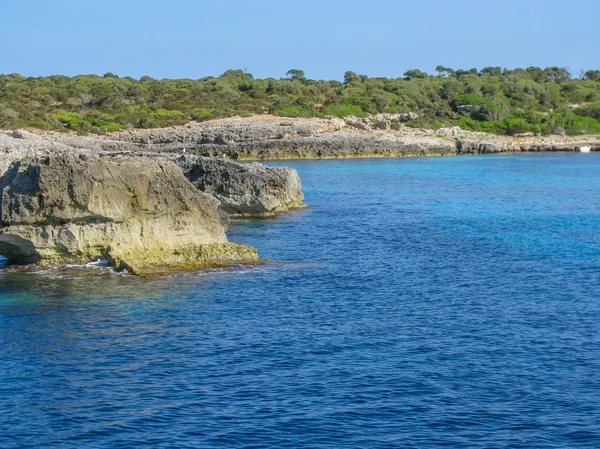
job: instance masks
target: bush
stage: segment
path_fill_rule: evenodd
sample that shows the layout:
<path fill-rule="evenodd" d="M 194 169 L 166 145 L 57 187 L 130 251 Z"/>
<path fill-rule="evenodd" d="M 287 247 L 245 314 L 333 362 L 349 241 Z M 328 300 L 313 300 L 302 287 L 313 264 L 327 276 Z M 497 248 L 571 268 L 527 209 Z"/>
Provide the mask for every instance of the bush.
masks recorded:
<path fill-rule="evenodd" d="M 85 119 L 85 117 L 80 114 L 72 112 L 60 111 L 53 116 L 60 122 L 64 125 L 67 129 L 75 131 L 79 134 L 84 135 L 88 133 L 92 130 L 92 126 L 90 122 Z"/>
<path fill-rule="evenodd" d="M 153 128 L 186 124 L 188 120 L 187 115 L 180 111 L 174 110 L 159 109 L 154 111 L 143 111 L 139 114 L 138 127 L 143 128 Z"/>
<path fill-rule="evenodd" d="M 194 110 L 191 115 L 191 119 L 197 121 L 204 121 L 219 117 L 215 110 L 208 108 L 200 108 Z"/>
<path fill-rule="evenodd" d="M 427 116 L 419 116 L 419 117 L 406 123 L 407 128 L 408 127 L 415 128 L 427 128 L 431 129 L 433 128 L 436 121 L 435 119 Z"/>
<path fill-rule="evenodd" d="M 459 126 L 463 129 L 471 131 L 478 131 L 479 129 L 479 122 L 467 117 L 463 117 L 458 120 L 458 126 Z"/>
<path fill-rule="evenodd" d="M 454 109 L 459 109 L 458 106 L 465 106 L 476 107 L 480 106 L 485 102 L 485 98 L 481 95 L 470 93 L 466 93 L 468 94 L 463 94 L 456 97 L 451 101 L 451 104 Z"/>
<path fill-rule="evenodd" d="M 342 118 L 348 116 L 366 117 L 366 113 L 362 110 L 363 109 L 359 106 L 348 104 L 334 104 L 324 108 L 322 112 L 326 115 L 336 116 Z"/>
<path fill-rule="evenodd" d="M 573 116 L 572 118 L 569 118 L 564 121 L 564 128 L 567 134 L 570 135 L 597 134 L 600 133 L 600 123 L 594 119 L 590 117 Z"/>
<path fill-rule="evenodd" d="M 506 134 L 511 135 L 519 134 L 533 131 L 533 127 L 523 118 L 510 117 L 504 120 L 504 127 Z"/>
<path fill-rule="evenodd" d="M 580 116 L 591 117 L 599 121 L 600 121 L 600 103 L 595 103 L 593 104 L 587 105 L 583 107 L 578 108 L 574 110 L 575 114 Z"/>
<path fill-rule="evenodd" d="M 125 127 L 122 124 L 114 122 L 110 122 L 101 126 L 100 129 L 106 132 L 112 132 L 121 130 Z"/>
<path fill-rule="evenodd" d="M 315 116 L 315 111 L 309 109 L 304 107 L 298 106 L 282 106 L 275 110 L 274 114 L 278 116 L 287 117 L 311 117 Z"/>
<path fill-rule="evenodd" d="M 502 135 L 506 133 L 506 126 L 504 122 L 505 121 L 496 120 L 492 121 L 481 122 L 479 125 L 479 131 Z"/>

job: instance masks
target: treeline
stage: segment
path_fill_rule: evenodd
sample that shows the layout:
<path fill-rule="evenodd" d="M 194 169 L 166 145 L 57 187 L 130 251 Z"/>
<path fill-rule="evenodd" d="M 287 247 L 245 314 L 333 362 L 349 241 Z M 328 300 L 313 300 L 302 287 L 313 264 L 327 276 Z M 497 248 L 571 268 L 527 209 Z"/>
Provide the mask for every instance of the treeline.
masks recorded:
<path fill-rule="evenodd" d="M 162 127 L 237 115 L 243 116 L 268 113 L 289 117 L 317 117 L 412 112 L 419 113 L 419 118 L 408 124 L 415 127 L 438 127 L 456 125 L 466 129 L 513 135 L 522 133 L 575 135 L 600 132 L 600 71 L 592 70 L 579 74 L 575 79 L 567 69 L 557 67 L 517 69 L 512 70 L 490 67 L 460 71 L 438 66 L 434 75 L 417 70 L 408 70 L 401 78 L 373 78 L 347 71 L 343 82 L 308 79 L 302 70 L 292 69 L 282 78 L 255 79 L 252 75 L 241 70 L 229 70 L 219 76 L 196 79 L 166 79 L 119 77 L 110 73 L 104 75 L 56 76 L 27 78 L 18 74 L 0 75 L 0 128 L 28 127 L 57 130 L 71 129 L 81 133 L 114 131 L 130 127 L 137 128 Z"/>

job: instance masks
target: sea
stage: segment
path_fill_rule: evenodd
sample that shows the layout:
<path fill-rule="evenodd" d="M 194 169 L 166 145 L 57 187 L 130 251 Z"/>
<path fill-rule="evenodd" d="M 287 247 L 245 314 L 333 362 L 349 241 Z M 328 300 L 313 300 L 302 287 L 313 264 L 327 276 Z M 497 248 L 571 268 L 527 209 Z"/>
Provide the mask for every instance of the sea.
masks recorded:
<path fill-rule="evenodd" d="M 231 241 L 254 246 L 267 261 L 260 266 L 239 266 L 149 279 L 114 273 L 101 263 L 24 271 L 7 267 L 0 271 L 0 448 L 600 448 L 600 154 L 531 153 L 449 157 L 292 161 L 272 164 L 295 167 L 302 178 L 307 208 L 268 219 L 233 221 L 228 234 Z"/>

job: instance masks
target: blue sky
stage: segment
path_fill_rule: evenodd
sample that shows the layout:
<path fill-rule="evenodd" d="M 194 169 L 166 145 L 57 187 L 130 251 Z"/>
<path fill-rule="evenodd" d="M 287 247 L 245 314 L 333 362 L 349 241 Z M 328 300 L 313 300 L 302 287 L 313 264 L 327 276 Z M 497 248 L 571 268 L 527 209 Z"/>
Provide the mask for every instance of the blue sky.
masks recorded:
<path fill-rule="evenodd" d="M 6 0 L 0 12 L 0 73 L 20 73 L 26 76 L 112 72 L 121 76 L 168 78 L 215 76 L 231 68 L 245 69 L 257 77 L 283 77 L 289 68 L 303 69 L 308 77 L 318 79 L 341 79 L 347 69 L 370 76 L 399 77 L 408 69 L 417 68 L 432 73 L 438 64 L 453 68 L 553 66 L 568 67 L 576 74 L 581 69 L 600 69 L 598 26 L 600 0 L 503 0 L 379 0 L 375 1 L 337 0 L 252 0 L 248 1 L 234 0 L 105 0 L 96 2 L 77 0 Z"/>

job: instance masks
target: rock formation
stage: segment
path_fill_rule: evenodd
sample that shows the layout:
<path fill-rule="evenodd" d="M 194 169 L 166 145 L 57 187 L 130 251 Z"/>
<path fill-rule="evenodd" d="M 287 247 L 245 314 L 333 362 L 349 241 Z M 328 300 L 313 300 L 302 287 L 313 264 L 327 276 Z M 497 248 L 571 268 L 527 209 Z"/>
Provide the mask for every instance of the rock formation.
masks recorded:
<path fill-rule="evenodd" d="M 192 268 L 224 263 L 258 261 L 256 251 L 251 248 L 228 243 L 219 219 L 216 200 L 198 190 L 184 177 L 180 168 L 168 161 L 159 159 L 120 157 L 94 157 L 87 154 L 61 153 L 28 157 L 13 163 L 4 174 L 0 183 L 1 203 L 0 253 L 16 264 L 37 263 L 44 265 L 87 262 L 105 256 L 116 269 L 126 269 L 138 274 L 144 274 L 158 267 L 179 267 Z"/>
<path fill-rule="evenodd" d="M 11 138 L 11 132 L 0 134 L 0 161 L 3 152 L 11 152 L 16 145 L 22 148 L 34 146 L 39 149 L 67 148 L 90 152 L 177 153 L 186 148 L 186 155 L 218 157 L 224 154 L 233 159 L 260 160 L 321 158 L 383 157 L 469 154 L 504 151 L 572 151 L 581 146 L 591 146 L 593 151 L 600 150 L 600 138 L 596 136 L 567 137 L 563 136 L 511 137 L 462 130 L 458 127 L 444 128 L 437 130 L 412 128 L 404 125 L 405 121 L 416 118 L 413 113 L 400 114 L 380 114 L 367 118 L 352 117 L 323 119 L 319 118 L 287 118 L 268 116 L 223 119 L 162 129 L 122 131 L 107 135 L 77 136 L 71 133 L 64 133 L 33 131 L 29 133 L 19 131 Z"/>
<path fill-rule="evenodd" d="M 201 191 L 215 197 L 220 203 L 220 208 L 225 212 L 233 216 L 267 216 L 279 212 L 302 207 L 303 195 L 300 178 L 295 170 L 285 167 L 270 167 L 257 163 L 249 163 L 243 164 L 221 158 L 213 158 L 184 156 L 177 159 L 177 164 L 181 167 L 186 178 Z"/>

